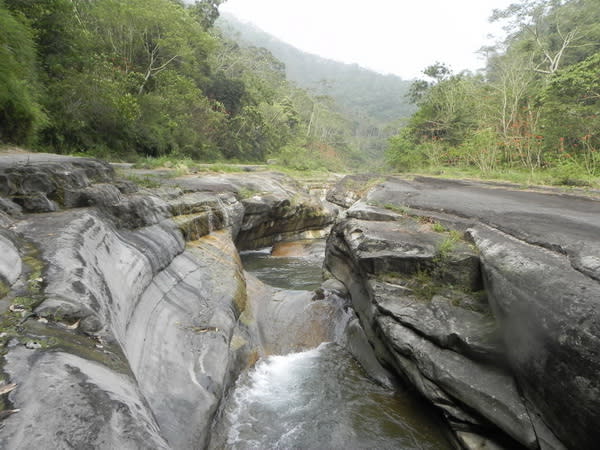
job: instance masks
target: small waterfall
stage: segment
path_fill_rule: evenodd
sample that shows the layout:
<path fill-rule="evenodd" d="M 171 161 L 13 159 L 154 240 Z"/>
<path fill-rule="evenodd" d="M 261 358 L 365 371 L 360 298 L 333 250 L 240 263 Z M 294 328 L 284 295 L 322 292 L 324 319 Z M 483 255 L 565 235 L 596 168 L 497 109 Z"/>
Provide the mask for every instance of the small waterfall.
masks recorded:
<path fill-rule="evenodd" d="M 267 350 L 276 353 L 260 359 L 252 369 L 242 374 L 222 405 L 219 416 L 214 426 L 209 449 L 287 449 L 291 448 L 314 449 L 344 448 L 357 449 L 450 449 L 439 423 L 429 415 L 411 395 L 401 395 L 373 381 L 345 348 L 345 329 L 354 316 L 347 299 L 326 291 L 317 296 L 315 292 L 283 289 L 299 285 L 293 278 L 311 272 L 296 259 L 318 266 L 311 289 L 320 284 L 320 259 L 315 257 L 320 251 L 303 252 L 304 257 L 271 257 L 271 248 L 242 254 L 247 269 L 254 267 L 254 274 L 266 281 L 273 281 L 279 273 L 278 288 L 267 288 L 261 291 L 261 295 L 271 292 L 273 299 L 265 299 L 257 306 L 259 323 Z"/>

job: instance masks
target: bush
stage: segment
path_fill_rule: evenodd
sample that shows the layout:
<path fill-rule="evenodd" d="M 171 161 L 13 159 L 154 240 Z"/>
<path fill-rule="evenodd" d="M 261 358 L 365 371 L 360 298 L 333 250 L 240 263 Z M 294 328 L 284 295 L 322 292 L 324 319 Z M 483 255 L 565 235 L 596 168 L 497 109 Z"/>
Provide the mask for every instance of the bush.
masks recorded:
<path fill-rule="evenodd" d="M 389 164 L 395 169 L 399 171 L 408 171 L 424 167 L 427 159 L 420 146 L 414 143 L 410 137 L 408 129 L 404 129 L 399 135 L 392 137 L 386 154 L 386 158 Z"/>
<path fill-rule="evenodd" d="M 10 142 L 20 144 L 27 143 L 34 138 L 36 130 L 44 121 L 45 117 L 37 101 L 37 92 L 35 80 L 35 50 L 31 30 L 10 13 L 0 0 L 0 142 Z"/>

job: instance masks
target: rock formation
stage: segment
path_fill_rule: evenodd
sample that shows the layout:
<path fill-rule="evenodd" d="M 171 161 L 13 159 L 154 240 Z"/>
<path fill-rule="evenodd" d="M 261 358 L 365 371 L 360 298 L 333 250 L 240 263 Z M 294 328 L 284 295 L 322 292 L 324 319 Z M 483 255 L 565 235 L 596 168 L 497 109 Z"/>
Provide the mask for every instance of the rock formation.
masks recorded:
<path fill-rule="evenodd" d="M 465 182 L 364 176 L 346 178 L 327 196 L 337 207 L 310 195 L 285 175 L 264 172 L 179 176 L 124 167 L 119 179 L 112 166 L 99 160 L 40 154 L 0 155 L 0 342 L 3 353 L 0 387 L 1 448 L 204 448 L 208 443 L 211 423 L 223 396 L 241 371 L 263 354 L 305 347 L 333 337 L 331 323 L 340 312 L 354 316 L 346 330 L 348 347 L 373 378 L 390 387 L 399 382 L 411 386 L 441 412 L 462 448 L 528 448 L 532 449 L 593 448 L 600 437 L 596 424 L 600 422 L 600 308 L 600 202 L 594 199 Z M 244 272 L 237 250 L 269 247 L 281 239 L 325 235 L 339 210 L 347 208 L 329 233 L 324 269 L 332 277 L 314 294 L 300 293 L 283 297 Z M 347 312 L 320 299 L 336 295 L 352 297 L 352 309 Z"/>
<path fill-rule="evenodd" d="M 587 198 L 525 191 L 496 186 L 418 178 L 414 182 L 391 177 L 381 182 L 346 212 L 346 217 L 336 223 L 328 240 L 325 268 L 348 288 L 362 328 L 381 365 L 412 386 L 441 411 L 464 448 L 490 446 L 551 449 L 570 448 L 593 448 L 598 439 L 600 358 L 598 354 L 600 334 L 598 255 L 600 228 L 600 202 Z M 381 373 L 381 368 L 376 366 L 373 373 Z"/>
<path fill-rule="evenodd" d="M 39 154 L 0 155 L 0 250 L 2 254 L 0 266 L 0 339 L 4 350 L 3 379 L 18 386 L 4 398 L 4 411 L 18 411 L 3 420 L 0 442 L 2 448 L 48 448 L 81 447 L 98 448 L 201 448 L 206 445 L 213 416 L 226 389 L 251 359 L 253 332 L 240 318 L 246 311 L 246 281 L 235 244 L 246 249 L 269 245 L 282 237 L 326 227 L 333 219 L 333 212 L 295 186 L 289 178 L 274 174 L 166 178 L 151 189 L 138 189 L 133 182 L 118 180 L 111 166 L 98 160 Z"/>

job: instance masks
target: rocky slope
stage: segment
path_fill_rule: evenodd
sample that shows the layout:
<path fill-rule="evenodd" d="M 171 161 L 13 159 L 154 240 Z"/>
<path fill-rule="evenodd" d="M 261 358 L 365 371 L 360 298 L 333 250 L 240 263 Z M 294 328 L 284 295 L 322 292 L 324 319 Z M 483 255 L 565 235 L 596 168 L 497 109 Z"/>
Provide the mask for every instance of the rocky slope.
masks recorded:
<path fill-rule="evenodd" d="M 361 359 L 377 375 L 384 369 L 397 374 L 438 408 L 455 432 L 459 444 L 467 448 L 593 448 L 598 440 L 600 356 L 599 270 L 600 202 L 592 199 L 522 191 L 495 186 L 419 178 L 412 181 L 388 177 L 350 207 L 345 217 L 337 222 L 329 236 L 325 268 L 348 288 L 364 334 L 381 365 Z M 353 194 L 343 195 L 344 186 L 352 186 L 358 180 L 345 180 L 331 199 L 345 206 Z"/>
<path fill-rule="evenodd" d="M 236 247 L 251 248 L 268 245 L 285 236 L 321 230 L 333 221 L 334 213 L 281 175 L 267 173 L 220 176 L 165 178 L 152 189 L 139 189 L 135 184 L 117 179 L 110 165 L 96 160 L 39 154 L 0 155 L 0 338 L 4 354 L 1 448 L 201 448 L 206 445 L 212 418 L 227 387 L 251 360 L 258 338 L 253 334 L 257 323 L 239 318 L 248 316 L 246 282 Z"/>

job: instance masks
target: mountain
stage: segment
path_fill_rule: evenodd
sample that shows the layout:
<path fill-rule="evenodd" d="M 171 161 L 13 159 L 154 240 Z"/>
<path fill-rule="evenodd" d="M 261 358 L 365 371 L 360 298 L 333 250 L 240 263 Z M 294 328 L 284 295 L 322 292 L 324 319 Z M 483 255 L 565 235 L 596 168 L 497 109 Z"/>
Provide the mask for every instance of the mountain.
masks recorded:
<path fill-rule="evenodd" d="M 241 45 L 263 47 L 270 51 L 274 56 L 285 64 L 287 77 L 301 87 L 309 90 L 317 95 L 327 95 L 333 98 L 346 114 L 356 120 L 368 122 L 379 127 L 402 118 L 409 118 L 416 108 L 405 98 L 412 82 L 393 75 L 385 75 L 363 68 L 356 64 L 348 64 L 342 63 L 304 52 L 263 31 L 254 25 L 242 22 L 232 15 L 224 13 L 216 23 L 225 36 L 236 41 Z"/>

